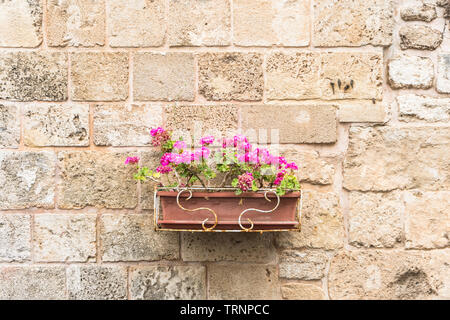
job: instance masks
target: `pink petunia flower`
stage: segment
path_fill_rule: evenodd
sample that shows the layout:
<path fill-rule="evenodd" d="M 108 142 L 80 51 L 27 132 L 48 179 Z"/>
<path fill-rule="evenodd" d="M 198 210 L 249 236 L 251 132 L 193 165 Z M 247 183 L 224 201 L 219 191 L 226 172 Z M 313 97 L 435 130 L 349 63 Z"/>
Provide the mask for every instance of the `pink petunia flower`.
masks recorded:
<path fill-rule="evenodd" d="M 171 172 L 173 169 L 171 167 L 167 166 L 160 166 L 158 167 L 157 167 L 156 171 L 160 173 L 165 174 Z"/>
<path fill-rule="evenodd" d="M 289 168 L 293 170 L 298 170 L 298 166 L 293 162 L 291 163 L 286 164 L 286 168 L 289 169 Z"/>
<path fill-rule="evenodd" d="M 175 142 L 173 147 L 176 149 L 180 149 L 178 150 L 185 149 L 187 147 L 185 142 L 183 141 L 179 141 Z"/>
<path fill-rule="evenodd" d="M 153 137 L 164 132 L 165 130 L 163 128 L 159 127 L 155 129 L 151 129 L 150 132 L 150 133 Z"/>
<path fill-rule="evenodd" d="M 215 138 L 212 136 L 209 136 L 201 138 L 200 142 L 202 146 L 212 144 L 214 142 Z"/>
<path fill-rule="evenodd" d="M 140 158 L 139 160 L 139 157 L 135 156 L 137 157 L 127 157 L 126 162 L 125 160 L 125 165 L 131 164 L 135 164 L 139 162 Z"/>
<path fill-rule="evenodd" d="M 254 179 L 252 173 L 248 172 L 245 173 L 239 176 L 238 177 L 239 188 L 244 192 L 248 190 L 252 187 L 252 184 Z"/>

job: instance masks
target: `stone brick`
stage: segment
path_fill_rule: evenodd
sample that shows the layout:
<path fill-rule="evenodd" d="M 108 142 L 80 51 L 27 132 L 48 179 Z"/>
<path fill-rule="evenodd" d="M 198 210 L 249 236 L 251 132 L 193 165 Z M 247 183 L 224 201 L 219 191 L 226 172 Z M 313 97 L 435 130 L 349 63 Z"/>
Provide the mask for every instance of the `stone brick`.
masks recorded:
<path fill-rule="evenodd" d="M 97 265 L 83 266 L 72 265 L 67 268 L 67 288 L 69 299 L 76 300 L 122 300 L 127 298 L 127 271 L 125 267 L 119 266 L 95 266 Z"/>
<path fill-rule="evenodd" d="M 343 247 L 344 237 L 344 225 L 343 216 L 340 209 L 339 200 L 338 196 L 333 193 L 323 193 L 315 191 L 303 191 L 303 204 L 301 226 L 301 232 L 286 232 L 275 235 L 275 242 L 278 247 L 285 248 L 318 248 L 330 250 Z"/>
<path fill-rule="evenodd" d="M 206 300 L 206 271 L 204 266 L 193 266 L 176 266 L 166 267 L 162 266 L 134 267 L 130 269 L 131 277 L 131 299 L 146 300 Z"/>
<path fill-rule="evenodd" d="M 392 59 L 388 63 L 388 82 L 393 89 L 406 89 L 410 88 L 421 89 L 427 89 L 432 87 L 434 76 L 434 68 L 432 60 L 427 57 L 410 56 L 402 55 L 402 56 Z"/>
<path fill-rule="evenodd" d="M 28 51 L 26 52 L 8 52 L 0 53 L 0 99 L 5 99 L 19 101 L 31 101 L 35 100 L 50 101 L 62 101 L 67 100 L 68 72 L 68 63 L 67 54 L 63 53 L 39 52 Z"/>
<path fill-rule="evenodd" d="M 141 190 L 141 203 L 142 209 L 149 209 L 154 210 L 154 189 L 157 184 L 156 182 L 152 182 L 150 179 L 145 182 L 140 182 Z M 161 154 L 157 151 L 152 151 L 148 152 L 140 152 L 140 166 L 146 166 L 150 168 L 155 168 L 160 165 L 160 160 Z"/>
<path fill-rule="evenodd" d="M 289 105 L 283 106 L 266 105 L 262 106 L 244 106 L 241 108 L 242 124 L 243 129 L 248 131 L 251 129 L 256 131 L 265 130 L 267 131 L 268 142 L 275 143 L 332 143 L 336 142 L 337 136 L 337 127 L 336 108 L 331 105 Z M 272 141 L 276 139 L 277 129 L 279 141 Z"/>
<path fill-rule="evenodd" d="M 229 300 L 233 299 L 240 300 L 271 300 L 280 299 L 279 286 L 276 267 L 268 265 L 208 265 L 209 299 L 216 300 Z"/>
<path fill-rule="evenodd" d="M 438 57 L 438 62 L 436 86 L 436 90 L 440 93 L 450 93 L 450 54 L 440 54 Z M 449 7 L 450 9 L 450 4 Z"/>
<path fill-rule="evenodd" d="M 101 146 L 145 146 L 151 143 L 150 129 L 156 127 L 162 126 L 162 108 L 158 106 L 136 105 L 132 105 L 128 107 L 124 105 L 97 105 L 94 109 L 93 128 L 94 132 L 93 139 L 95 144 Z"/>
<path fill-rule="evenodd" d="M 108 13 L 109 33 L 109 41 L 111 47 L 155 47 L 163 45 L 166 31 L 166 24 L 164 19 L 165 7 L 165 0 L 108 0 L 108 4 L 109 8 Z"/>
<path fill-rule="evenodd" d="M 0 151 L 0 209 L 22 209 L 32 207 L 54 208 L 54 193 L 55 185 L 54 177 L 55 171 L 55 162 L 53 153 L 48 152 L 4 151 Z"/>
<path fill-rule="evenodd" d="M 226 53 L 206 53 L 199 55 L 199 93 L 204 96 L 207 100 L 235 100 L 242 101 L 249 100 L 253 101 L 262 100 L 264 84 L 262 63 L 263 65 L 263 59 L 262 54 L 252 53 L 228 52 Z"/>
<path fill-rule="evenodd" d="M 31 218 L 29 215 L 17 214 L 4 214 L 0 216 L 0 262 L 20 262 L 30 260 L 31 256 Z"/>
<path fill-rule="evenodd" d="M 64 0 L 56 1 L 54 0 L 47 3 L 47 41 L 49 46 L 76 46 L 91 47 L 99 45 L 102 46 L 105 42 L 105 0 Z"/>
<path fill-rule="evenodd" d="M 389 0 L 370 0 L 356 3 L 352 0 L 343 0 L 339 1 L 329 0 L 316 0 L 314 3 L 314 46 L 334 47 L 341 46 L 361 46 L 365 45 L 388 46 L 392 43 L 392 36 L 394 24 L 394 8 L 393 1 Z"/>
<path fill-rule="evenodd" d="M 127 156 L 133 156 L 128 153 L 105 153 L 93 151 L 67 151 L 58 153 L 62 181 L 59 188 L 58 207 L 64 209 L 83 208 L 87 206 L 91 206 L 111 208 L 134 208 L 137 204 L 137 188 L 136 183 L 133 178 L 133 174 L 136 168 L 131 166 L 125 166 L 124 162 Z"/>
<path fill-rule="evenodd" d="M 405 21 L 424 21 L 429 22 L 433 20 L 437 17 L 436 7 L 433 3 L 429 3 L 422 1 L 415 1 L 402 7 L 400 11 L 401 18 Z"/>
<path fill-rule="evenodd" d="M 349 244 L 358 247 L 393 247 L 399 244 L 403 243 L 404 234 L 403 233 L 403 221 L 404 207 L 402 198 L 400 193 L 371 193 L 351 192 L 349 196 L 349 212 L 348 216 L 349 234 Z"/>
<path fill-rule="evenodd" d="M 0 104 L 0 147 L 11 148 L 18 148 L 20 140 L 20 125 L 19 110 L 16 106 L 12 105 Z"/>
<path fill-rule="evenodd" d="M 33 240 L 34 256 L 37 261 L 52 262 L 95 262 L 96 250 L 96 215 L 70 214 L 37 214 L 34 219 L 34 236 Z"/>
<path fill-rule="evenodd" d="M 380 127 L 365 128 L 361 127 L 351 127 L 348 151 L 344 163 L 343 174 L 344 178 L 343 185 L 347 190 L 374 191 L 388 191 L 396 189 L 413 188 L 420 188 L 426 190 L 444 190 L 450 187 L 449 159 L 448 157 L 450 128 L 440 127 L 424 127 L 402 128 Z"/>
<path fill-rule="evenodd" d="M 0 300 L 58 300 L 65 299 L 65 268 L 57 266 L 16 266 L 12 267 L 4 267 L 0 268 Z"/>
<path fill-rule="evenodd" d="M 281 286 L 281 293 L 283 298 L 289 300 L 325 300 L 325 295 L 323 291 L 319 286 L 311 284 L 301 283 L 288 283 Z"/>
<path fill-rule="evenodd" d="M 25 146 L 89 146 L 89 105 L 78 104 L 62 105 L 50 104 L 46 105 L 40 104 L 31 104 L 24 107 L 23 112 L 23 138 Z"/>
<path fill-rule="evenodd" d="M 446 98 L 435 98 L 427 96 L 412 94 L 408 94 L 397 97 L 397 102 L 399 109 L 399 120 L 406 122 L 446 122 L 450 121 L 450 99 Z"/>
<path fill-rule="evenodd" d="M 313 280 L 322 279 L 325 275 L 325 271 L 329 258 L 325 252 L 321 251 L 316 251 L 308 250 L 304 251 L 286 250 L 281 252 L 279 264 L 279 277 L 284 278 L 306 280 Z"/>
<path fill-rule="evenodd" d="M 270 234 L 244 233 L 231 234 L 227 233 L 183 233 L 181 237 L 181 245 L 182 259 L 185 261 L 227 261 L 264 263 L 273 261 L 276 257 L 276 253 L 273 244 L 273 238 Z"/>
<path fill-rule="evenodd" d="M 118 101 L 127 99 L 128 95 L 128 54 L 120 52 L 109 53 L 103 52 L 78 52 L 71 55 L 71 71 L 72 93 L 72 99 L 76 101 Z"/>
<path fill-rule="evenodd" d="M 340 122 L 386 122 L 386 112 L 384 104 L 381 102 L 377 102 L 373 103 L 374 101 L 369 102 L 365 101 L 366 102 L 362 102 L 340 103 L 339 106 L 338 117 Z"/>
<path fill-rule="evenodd" d="M 187 53 L 167 53 L 163 54 L 157 53 L 136 53 L 134 59 L 134 70 L 133 83 L 134 89 L 134 99 L 141 101 L 149 101 L 160 100 L 169 101 L 176 100 L 193 101 L 195 88 L 195 66 L 193 54 Z"/>
<path fill-rule="evenodd" d="M 179 239 L 176 233 L 155 232 L 153 222 L 153 216 L 149 214 L 104 214 L 101 218 L 101 226 L 102 260 L 107 262 L 124 261 L 151 261 L 164 259 L 169 260 L 173 260 L 179 258 Z"/>
<path fill-rule="evenodd" d="M 399 32 L 400 40 L 401 40 L 400 45 L 401 49 L 434 50 L 439 47 L 442 42 L 443 38 L 442 32 L 438 30 L 431 28 L 427 26 L 417 25 L 406 25 L 401 28 Z"/>
<path fill-rule="evenodd" d="M 310 16 L 310 0 L 304 0 L 285 1 L 269 0 L 259 1 L 257 0 L 238 0 L 233 3 L 234 19 L 234 40 L 235 44 L 243 46 L 270 46 L 274 45 L 295 46 L 305 46 L 309 45 L 310 33 L 310 26 L 309 22 Z"/>
<path fill-rule="evenodd" d="M 169 29 L 168 42 L 170 46 L 225 46 L 230 44 L 231 32 L 231 12 L 229 0 L 208 0 L 204 1 L 194 0 L 189 0 L 185 1 L 170 1 L 169 16 Z"/>
<path fill-rule="evenodd" d="M 443 248 L 450 246 L 450 191 L 436 192 L 411 191 L 405 194 L 406 218 L 405 224 L 406 240 L 406 248 L 423 249 Z"/>
<path fill-rule="evenodd" d="M 2 1 L 0 4 L 0 47 L 36 47 L 40 45 L 42 41 L 42 34 L 43 0 L 17 0 L 15 1 Z"/>

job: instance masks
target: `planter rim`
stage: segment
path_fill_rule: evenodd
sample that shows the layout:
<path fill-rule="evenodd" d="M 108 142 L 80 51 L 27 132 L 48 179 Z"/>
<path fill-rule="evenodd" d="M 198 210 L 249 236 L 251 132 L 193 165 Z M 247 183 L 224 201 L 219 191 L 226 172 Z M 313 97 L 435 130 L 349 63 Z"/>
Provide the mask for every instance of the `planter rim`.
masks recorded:
<path fill-rule="evenodd" d="M 172 191 L 158 188 L 156 193 L 160 196 L 169 197 L 177 197 L 180 191 L 187 191 L 179 194 L 180 197 L 208 197 L 219 198 L 223 197 L 242 198 L 264 198 L 266 193 L 266 197 L 277 197 L 273 192 L 277 191 L 274 189 L 261 189 L 256 192 L 245 192 L 241 194 L 236 195 L 233 188 L 223 188 L 223 191 L 205 191 L 205 189 L 192 188 L 181 189 L 176 191 Z M 295 198 L 301 196 L 301 191 L 289 191 L 284 195 L 279 198 L 289 198 L 293 197 Z M 271 191 L 270 193 L 266 191 Z"/>

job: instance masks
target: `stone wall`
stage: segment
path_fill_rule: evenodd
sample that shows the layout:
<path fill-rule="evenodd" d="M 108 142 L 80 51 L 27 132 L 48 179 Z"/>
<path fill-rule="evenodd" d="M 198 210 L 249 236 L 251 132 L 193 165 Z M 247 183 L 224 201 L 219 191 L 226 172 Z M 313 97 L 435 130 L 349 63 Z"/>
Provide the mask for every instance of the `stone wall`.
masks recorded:
<path fill-rule="evenodd" d="M 450 33 L 449 28 L 450 4 L 442 0 L 95 0 L 0 0 L 0 299 L 236 299 L 420 299 L 450 298 Z M 282 152 L 300 164 L 300 177 L 305 190 L 303 227 L 301 233 L 257 234 L 204 234 L 153 232 L 151 187 L 134 183 L 130 169 L 123 165 L 126 155 L 137 154 L 146 164 L 155 161 L 148 134 L 151 126 L 163 125 L 175 128 L 190 128 L 200 119 L 205 127 L 223 130 L 254 130 L 264 135 L 277 130 Z"/>

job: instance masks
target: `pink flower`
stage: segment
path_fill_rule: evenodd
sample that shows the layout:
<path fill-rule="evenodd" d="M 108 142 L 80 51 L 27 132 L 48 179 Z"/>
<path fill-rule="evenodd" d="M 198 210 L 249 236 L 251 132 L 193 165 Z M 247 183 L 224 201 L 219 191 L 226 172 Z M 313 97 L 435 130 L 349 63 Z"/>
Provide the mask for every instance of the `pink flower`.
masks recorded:
<path fill-rule="evenodd" d="M 298 170 L 298 166 L 293 162 L 292 163 L 288 163 L 286 166 L 287 169 L 291 168 L 293 170 Z"/>
<path fill-rule="evenodd" d="M 173 169 L 171 167 L 167 166 L 160 166 L 158 167 L 157 167 L 156 171 L 160 173 L 165 174 L 171 172 Z"/>
<path fill-rule="evenodd" d="M 134 164 L 138 163 L 140 159 L 138 158 L 140 157 L 127 157 L 126 161 L 125 162 L 126 166 L 128 164 Z"/>
<path fill-rule="evenodd" d="M 247 172 L 243 174 L 239 176 L 238 175 L 238 180 L 239 188 L 244 192 L 248 190 L 252 187 L 253 180 L 253 176 L 252 173 L 248 172 Z"/>
<path fill-rule="evenodd" d="M 284 170 L 278 173 L 276 178 L 273 184 L 276 185 L 280 185 L 280 184 L 284 178 L 286 172 Z"/>
<path fill-rule="evenodd" d="M 230 139 L 224 138 L 222 143 L 222 147 L 225 148 L 229 148 L 227 147 L 233 146 L 233 139 Z"/>
<path fill-rule="evenodd" d="M 242 143 L 244 143 L 242 142 L 248 143 L 248 141 L 247 137 L 246 137 L 242 135 L 237 135 L 233 137 L 234 147 L 236 147 Z"/>
<path fill-rule="evenodd" d="M 200 142 L 202 146 L 212 144 L 214 141 L 214 137 L 212 136 L 206 136 L 208 137 L 203 137 L 200 141 Z"/>
<path fill-rule="evenodd" d="M 172 154 L 170 153 L 166 153 L 161 157 L 160 161 L 161 165 L 166 166 L 170 163 L 172 158 Z"/>
<path fill-rule="evenodd" d="M 163 128 L 159 127 L 155 129 L 151 129 L 150 133 L 153 137 L 164 132 L 165 130 Z"/>
<path fill-rule="evenodd" d="M 175 141 L 174 148 L 177 149 L 185 149 L 186 147 L 186 143 L 183 141 L 177 141 L 176 143 Z"/>

